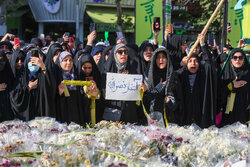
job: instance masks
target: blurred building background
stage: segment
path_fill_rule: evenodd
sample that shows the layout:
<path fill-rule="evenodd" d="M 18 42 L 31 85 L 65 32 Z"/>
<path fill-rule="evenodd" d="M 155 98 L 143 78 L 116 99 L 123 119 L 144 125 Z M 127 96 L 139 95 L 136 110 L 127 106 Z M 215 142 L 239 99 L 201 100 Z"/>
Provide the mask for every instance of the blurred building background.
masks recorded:
<path fill-rule="evenodd" d="M 90 23 L 95 23 L 98 34 L 97 39 L 98 41 L 105 40 L 104 34 L 105 30 L 109 32 L 109 39 L 112 44 L 115 41 L 117 29 L 116 30 L 117 18 L 117 0 L 0 0 L 0 35 L 3 35 L 8 32 L 15 34 L 26 41 L 29 41 L 31 38 L 40 36 L 40 34 L 51 35 L 55 40 L 66 32 L 70 32 L 71 36 L 78 37 L 84 42 L 89 33 Z M 203 10 L 199 1 L 193 0 L 195 2 L 191 3 L 189 1 L 177 0 L 172 0 L 171 19 L 175 33 L 194 36 L 195 39 L 196 34 L 202 30 L 203 26 L 199 26 L 193 27 L 190 23 L 190 18 L 197 18 L 201 17 Z M 135 0 L 121 0 L 122 16 L 125 26 L 124 32 L 128 42 L 135 42 Z M 216 30 L 210 30 L 219 34 Z"/>

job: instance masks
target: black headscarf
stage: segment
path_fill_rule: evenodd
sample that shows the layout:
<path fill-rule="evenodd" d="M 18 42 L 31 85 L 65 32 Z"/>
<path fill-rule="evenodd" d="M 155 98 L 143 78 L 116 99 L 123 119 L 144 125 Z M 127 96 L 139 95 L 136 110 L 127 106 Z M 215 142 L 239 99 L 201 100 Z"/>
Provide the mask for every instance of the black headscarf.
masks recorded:
<path fill-rule="evenodd" d="M 216 61 L 219 65 L 220 64 L 225 61 L 226 61 L 226 60 L 228 56 L 226 53 L 221 53 L 223 54 L 218 55 L 216 59 Z"/>
<path fill-rule="evenodd" d="M 100 72 L 103 73 L 105 69 L 106 61 L 105 57 L 108 51 L 109 53 L 109 57 L 111 55 L 111 51 L 113 47 L 114 46 L 108 46 L 105 48 L 104 49 L 102 53 L 101 57 L 97 65 Z"/>
<path fill-rule="evenodd" d="M 182 47 L 181 47 L 184 43 L 185 42 L 187 41 L 187 38 L 181 35 L 174 35 L 173 37 L 172 35 L 170 42 L 169 40 L 166 47 L 170 54 L 172 60 L 173 66 L 174 64 L 174 69 L 179 69 L 180 67 L 180 62 L 181 62 L 183 57 L 186 56 L 186 53 L 182 53 Z"/>
<path fill-rule="evenodd" d="M 131 48 L 136 52 L 140 51 L 139 50 L 139 48 L 137 44 L 132 43 L 129 43 L 125 45 L 129 48 Z"/>
<path fill-rule="evenodd" d="M 212 64 L 212 59 L 211 55 L 207 49 L 205 49 L 203 58 L 201 62 L 197 54 L 192 54 L 191 58 L 194 57 L 198 60 L 199 66 L 198 71 L 194 74 L 190 73 L 186 65 L 178 70 L 179 78 L 181 82 L 181 88 L 182 90 L 184 107 L 183 108 L 185 116 L 182 124 L 187 125 L 195 123 L 202 128 L 206 128 L 210 126 L 215 124 L 216 105 L 217 91 L 217 77 L 215 67 L 213 63 Z M 191 86 L 190 79 L 191 75 L 196 75 L 194 82 Z"/>
<path fill-rule="evenodd" d="M 230 50 L 230 51 L 234 49 L 230 44 L 226 44 L 225 47 L 226 48 Z"/>
<path fill-rule="evenodd" d="M 145 41 L 140 45 L 139 50 L 139 55 L 141 66 L 142 74 L 143 74 L 145 73 L 147 68 L 150 61 L 146 62 L 148 61 L 145 61 L 143 53 L 145 50 L 147 46 L 148 46 L 152 47 L 153 51 L 155 50 L 153 45 L 147 41 Z"/>
<path fill-rule="evenodd" d="M 24 51 L 20 50 L 18 51 L 13 52 L 13 53 L 10 59 L 10 65 L 14 76 L 17 80 L 19 78 L 24 68 L 22 64 L 22 66 L 18 71 L 15 66 L 16 65 L 16 61 L 20 58 L 18 57 L 21 57 L 21 60 L 24 62 L 26 55 Z"/>
<path fill-rule="evenodd" d="M 10 51 L 12 51 L 13 47 L 13 45 L 8 41 L 2 41 L 1 43 L 0 41 L 0 46 L 5 45 L 7 45 Z"/>
<path fill-rule="evenodd" d="M 75 49 L 74 54 L 76 55 L 79 50 L 82 50 L 78 47 L 83 43 L 81 41 L 77 40 L 74 41 Z"/>
<path fill-rule="evenodd" d="M 242 78 L 248 74 L 246 73 L 250 73 L 249 68 L 250 68 L 250 64 L 247 57 L 246 56 L 243 50 L 239 48 L 236 48 L 232 50 L 228 56 L 224 65 L 221 71 L 221 76 L 223 80 L 234 80 L 237 75 L 238 79 L 238 80 L 242 80 Z M 244 57 L 244 63 L 242 67 L 238 68 L 233 67 L 231 60 L 232 60 L 232 56 L 237 52 L 241 52 Z"/>
<path fill-rule="evenodd" d="M 54 79 L 50 72 L 48 71 L 44 75 L 40 68 L 37 72 L 31 73 L 28 68 L 28 62 L 31 57 L 31 52 L 29 52 L 26 57 L 26 59 L 24 62 L 24 70 L 21 75 L 16 87 L 10 94 L 10 97 L 13 111 L 16 117 L 22 120 L 28 121 L 35 118 L 37 116 L 54 116 L 55 109 L 53 101 L 54 101 L 56 88 L 55 89 L 55 84 Z M 37 88 L 29 91 L 28 85 L 31 80 L 36 81 L 34 80 L 38 79 Z"/>
<path fill-rule="evenodd" d="M 0 91 L 0 99 L 1 103 L 0 108 L 0 122 L 13 119 L 13 115 L 11 110 L 10 107 L 9 96 L 9 92 L 11 91 L 14 79 L 11 68 L 9 64 L 9 62 L 4 52 L 0 51 L 0 56 L 1 56 L 4 58 L 0 60 L 0 69 L 1 67 L 0 74 L 0 84 L 6 83 L 7 87 L 4 91 Z"/>
<path fill-rule="evenodd" d="M 80 50 L 75 54 L 74 59 L 74 63 L 76 67 L 77 69 L 78 67 L 79 58 L 84 55 L 89 55 L 89 52 L 87 50 L 83 49 L 81 50 Z"/>
<path fill-rule="evenodd" d="M 55 43 L 49 46 L 46 58 L 45 63 L 47 70 L 52 71 L 53 67 L 55 63 L 54 64 L 53 58 L 58 50 L 62 51 L 62 47 L 59 45 L 61 44 Z"/>
<path fill-rule="evenodd" d="M 42 39 L 37 38 L 32 38 L 30 43 L 32 43 L 39 47 L 40 48 L 44 47 L 43 46 L 43 44 L 41 40 Z"/>
<path fill-rule="evenodd" d="M 236 93 L 235 96 L 233 111 L 232 111 L 228 114 L 222 113 L 222 120 L 221 125 L 225 125 L 234 123 L 235 122 L 239 121 L 242 123 L 246 123 L 250 118 L 250 68 L 250 64 L 243 50 L 239 48 L 234 48 L 230 53 L 221 71 L 220 78 L 221 87 L 220 88 L 222 95 L 221 106 L 225 108 L 226 108 L 227 100 L 228 95 L 232 92 L 228 90 L 228 84 L 234 82 L 232 81 L 236 79 L 237 76 L 237 81 L 241 81 L 242 80 L 247 82 L 247 84 L 242 87 L 238 88 L 233 88 L 233 90 L 232 91 Z M 244 57 L 244 64 L 239 68 L 235 68 L 231 62 L 232 58 L 236 52 L 241 52 Z"/>
<path fill-rule="evenodd" d="M 78 71 L 79 79 L 84 81 L 86 76 L 85 76 L 82 70 L 82 65 L 87 62 L 91 63 L 92 65 L 92 71 L 90 75 L 88 76 L 92 76 L 94 81 L 96 82 L 98 88 L 100 89 L 101 85 L 101 75 L 98 69 L 96 64 L 93 59 L 93 57 L 88 54 L 81 56 L 79 60 Z"/>
<path fill-rule="evenodd" d="M 36 48 L 36 45 L 33 43 L 29 44 L 28 45 L 28 46 L 24 48 L 24 50 L 26 53 L 27 54 L 31 49 Z"/>
<path fill-rule="evenodd" d="M 0 72 L 0 83 L 6 83 L 7 85 L 7 90 L 11 89 L 12 83 L 14 79 L 14 75 L 13 74 L 8 60 L 5 53 L 1 51 L 0 52 L 0 56 L 1 56 L 4 58 L 0 60 L 0 68 L 2 68 L 2 70 Z"/>

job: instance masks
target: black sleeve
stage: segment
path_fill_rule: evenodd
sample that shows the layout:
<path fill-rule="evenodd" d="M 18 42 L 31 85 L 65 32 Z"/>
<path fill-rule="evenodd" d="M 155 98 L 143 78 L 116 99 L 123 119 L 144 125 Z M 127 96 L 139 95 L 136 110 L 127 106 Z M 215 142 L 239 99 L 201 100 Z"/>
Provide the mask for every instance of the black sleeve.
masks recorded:
<path fill-rule="evenodd" d="M 10 101 L 12 110 L 14 114 L 14 117 L 25 121 L 28 121 L 30 117 L 29 108 L 31 104 L 29 104 L 30 102 L 30 93 L 28 89 L 28 85 L 23 83 L 23 81 L 21 77 L 20 80 L 16 81 L 17 82 L 16 85 L 15 89 L 13 89 L 10 93 Z"/>
<path fill-rule="evenodd" d="M 162 91 L 164 91 L 165 85 L 161 82 L 155 86 L 152 90 L 147 90 L 144 94 L 144 95 L 143 99 L 144 97 L 146 101 L 150 101 L 157 98 L 157 97 L 161 95 Z"/>
<path fill-rule="evenodd" d="M 158 49 L 158 44 L 156 45 L 153 44 L 153 46 L 154 50 Z"/>
<path fill-rule="evenodd" d="M 201 47 L 201 51 L 203 52 L 202 56 L 202 60 L 204 60 L 206 62 L 212 62 L 212 56 L 208 49 L 208 46 L 206 45 L 202 46 Z"/>
<path fill-rule="evenodd" d="M 88 45 L 86 45 L 84 49 L 90 53 L 91 53 L 92 49 L 92 46 Z"/>
<path fill-rule="evenodd" d="M 40 74 L 39 81 L 39 92 L 38 98 L 39 96 L 38 105 L 38 112 L 39 116 L 46 116 L 55 117 L 55 104 L 54 106 L 55 101 L 55 97 L 56 93 L 58 90 L 56 86 L 56 82 L 54 78 L 54 77 L 50 71 L 47 71 L 45 75 L 42 71 Z"/>
<path fill-rule="evenodd" d="M 167 113 L 167 118 L 168 118 L 170 122 L 177 123 L 178 125 L 182 125 L 184 113 L 182 102 L 183 102 L 182 100 L 183 96 L 182 95 L 181 84 L 178 78 L 177 74 L 173 76 L 172 86 L 169 87 L 169 90 L 166 96 L 170 98 L 170 100 L 169 102 L 165 104 L 165 106 L 168 112 Z"/>

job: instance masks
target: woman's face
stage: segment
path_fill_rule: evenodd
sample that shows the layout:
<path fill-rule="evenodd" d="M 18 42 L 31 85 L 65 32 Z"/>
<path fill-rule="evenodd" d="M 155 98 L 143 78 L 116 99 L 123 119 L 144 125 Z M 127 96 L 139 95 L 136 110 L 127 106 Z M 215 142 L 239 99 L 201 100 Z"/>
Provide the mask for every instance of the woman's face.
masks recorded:
<path fill-rule="evenodd" d="M 198 47 L 196 47 L 193 52 L 195 54 L 199 54 L 200 50 L 200 48 Z"/>
<path fill-rule="evenodd" d="M 94 60 L 97 65 L 101 57 L 102 52 L 97 52 L 93 57 Z"/>
<path fill-rule="evenodd" d="M 186 40 L 181 46 L 182 54 L 184 54 L 187 48 L 187 45 Z"/>
<path fill-rule="evenodd" d="M 244 62 L 244 55 L 240 52 L 236 52 L 232 57 L 231 61 L 233 66 L 236 68 L 239 68 L 243 66 Z"/>
<path fill-rule="evenodd" d="M 89 76 L 91 74 L 92 70 L 92 64 L 89 62 L 87 62 L 83 64 L 82 67 L 82 72 L 83 72 L 85 76 Z"/>
<path fill-rule="evenodd" d="M 19 56 L 16 60 L 15 67 L 18 71 L 19 70 L 23 64 L 24 60 L 24 57 L 23 60 L 21 56 Z"/>
<path fill-rule="evenodd" d="M 153 52 L 154 52 L 152 47 L 151 46 L 147 46 L 144 51 L 143 53 L 144 59 L 144 60 L 148 62 L 148 60 L 149 62 L 151 58 L 153 54 Z"/>
<path fill-rule="evenodd" d="M 196 57 L 192 57 L 188 60 L 187 67 L 190 73 L 194 74 L 198 71 L 199 65 L 199 63 Z"/>
<path fill-rule="evenodd" d="M 65 71 L 70 71 L 72 69 L 73 65 L 73 60 L 71 56 L 69 55 L 67 56 L 62 60 L 61 64 L 60 64 L 62 69 Z"/>
<path fill-rule="evenodd" d="M 124 47 L 119 48 L 116 52 L 116 56 L 119 62 L 123 64 L 127 62 L 128 54 L 128 50 Z"/>
<path fill-rule="evenodd" d="M 156 64 L 159 69 L 164 69 L 167 65 L 167 58 L 163 52 L 161 52 L 157 54 L 156 60 Z"/>
<path fill-rule="evenodd" d="M 53 62 L 55 63 L 57 59 L 61 52 L 60 50 L 57 50 L 53 58 Z"/>
<path fill-rule="evenodd" d="M 230 49 L 229 49 L 225 47 L 223 47 L 223 53 L 229 54 L 230 53 Z"/>
<path fill-rule="evenodd" d="M 9 49 L 8 45 L 1 45 L 0 48 L 1 51 L 5 52 L 10 51 L 10 47 Z"/>

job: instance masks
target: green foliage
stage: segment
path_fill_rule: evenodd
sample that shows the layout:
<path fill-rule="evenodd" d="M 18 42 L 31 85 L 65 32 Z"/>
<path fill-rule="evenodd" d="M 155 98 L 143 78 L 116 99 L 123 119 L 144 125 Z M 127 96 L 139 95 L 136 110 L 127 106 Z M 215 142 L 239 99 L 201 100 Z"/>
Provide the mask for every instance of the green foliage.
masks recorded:
<path fill-rule="evenodd" d="M 193 28 L 203 28 L 206 24 L 212 15 L 218 4 L 219 4 L 220 0 L 205 0 L 199 1 L 193 0 L 189 2 L 189 3 L 197 7 L 197 6 L 202 8 L 202 11 L 199 17 L 193 17 L 192 14 L 185 11 L 183 11 L 178 15 L 181 17 L 183 17 L 187 19 L 187 22 L 193 26 Z M 222 26 L 223 19 L 222 13 L 223 15 L 223 6 L 222 8 L 217 14 L 209 28 L 210 31 L 217 31 L 221 30 Z"/>
<path fill-rule="evenodd" d="M 132 18 L 127 15 L 122 15 L 122 19 L 121 17 L 122 23 L 122 28 L 123 30 L 130 29 L 131 29 L 132 25 L 133 27 Z"/>

